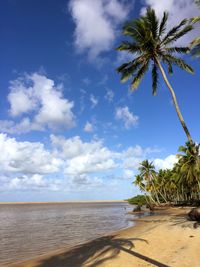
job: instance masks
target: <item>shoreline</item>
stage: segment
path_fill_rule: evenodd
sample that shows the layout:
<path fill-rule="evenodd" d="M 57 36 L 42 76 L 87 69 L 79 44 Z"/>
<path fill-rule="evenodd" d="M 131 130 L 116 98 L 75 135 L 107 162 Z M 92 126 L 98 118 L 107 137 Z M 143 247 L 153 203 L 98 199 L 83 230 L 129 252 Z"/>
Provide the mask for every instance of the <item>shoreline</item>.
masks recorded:
<path fill-rule="evenodd" d="M 185 216 L 191 208 L 168 208 L 162 211 L 158 210 L 158 214 L 144 217 L 134 220 L 135 225 L 124 229 L 119 230 L 103 236 L 75 246 L 51 252 L 41 256 L 37 256 L 31 259 L 18 263 L 6 265 L 10 267 L 60 267 L 64 266 L 75 267 L 90 267 L 94 266 L 105 267 L 130 267 L 134 266 L 143 267 L 149 266 L 170 267 L 190 267 L 188 266 L 198 267 L 200 260 L 199 250 L 200 242 L 200 228 L 194 229 L 193 222 L 185 220 Z"/>
<path fill-rule="evenodd" d="M 0 205 L 42 205 L 46 204 L 44 205 L 63 204 L 89 204 L 96 203 L 94 204 L 103 203 L 129 203 L 125 200 L 92 200 L 90 201 L 60 201 L 56 202 L 52 201 L 46 202 L 0 202 Z"/>

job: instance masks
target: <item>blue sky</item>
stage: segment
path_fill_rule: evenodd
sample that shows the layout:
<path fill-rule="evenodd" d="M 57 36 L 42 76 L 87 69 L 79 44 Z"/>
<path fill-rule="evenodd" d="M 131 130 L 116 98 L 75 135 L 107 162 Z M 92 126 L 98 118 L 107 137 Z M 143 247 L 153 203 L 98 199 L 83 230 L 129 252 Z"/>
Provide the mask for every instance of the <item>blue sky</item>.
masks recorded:
<path fill-rule="evenodd" d="M 185 143 L 186 138 L 178 120 L 168 91 L 161 78 L 157 96 L 153 97 L 151 91 L 151 76 L 147 75 L 136 92 L 130 93 L 129 82 L 122 84 L 115 69 L 131 56 L 114 51 L 123 38 L 121 34 L 121 29 L 125 21 L 140 15 L 148 5 L 152 6 L 160 18 L 164 10 L 168 10 L 170 14 L 168 28 L 186 17 L 198 15 L 199 11 L 192 0 L 166 1 L 147 0 L 143 1 L 109 0 L 74 0 L 68 1 L 10 0 L 2 2 L 0 13 L 0 32 L 1 36 L 0 49 L 0 71 L 1 75 L 0 84 L 1 95 L 0 102 L 0 146 L 1 150 L 0 161 L 0 201 L 45 201 L 115 199 L 124 199 L 138 193 L 137 189 L 131 184 L 137 171 L 138 163 L 145 159 L 153 160 L 156 168 L 170 168 L 176 160 L 175 155 L 179 146 Z M 200 92 L 198 87 L 200 70 L 199 60 L 185 58 L 195 68 L 195 75 L 191 75 L 176 69 L 169 79 L 175 90 L 183 115 L 194 140 L 198 142 L 200 138 L 199 109 Z M 179 44 L 184 45 L 200 32 L 197 28 L 192 35 L 181 40 Z"/>

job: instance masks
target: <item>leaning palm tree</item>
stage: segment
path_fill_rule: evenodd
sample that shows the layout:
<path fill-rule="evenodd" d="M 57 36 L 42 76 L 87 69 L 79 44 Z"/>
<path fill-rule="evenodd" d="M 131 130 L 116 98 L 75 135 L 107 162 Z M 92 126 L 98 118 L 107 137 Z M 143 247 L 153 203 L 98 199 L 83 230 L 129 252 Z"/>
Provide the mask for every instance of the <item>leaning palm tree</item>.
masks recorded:
<path fill-rule="evenodd" d="M 174 27 L 166 33 L 166 25 L 168 17 L 168 13 L 164 12 L 161 22 L 157 17 L 154 10 L 150 8 L 148 8 L 145 15 L 131 21 L 126 24 L 123 29 L 123 34 L 126 36 L 131 37 L 131 41 L 123 41 L 117 49 L 119 51 L 125 51 L 133 54 L 133 59 L 130 61 L 121 65 L 117 70 L 121 75 L 121 81 L 125 81 L 130 78 L 132 79 L 131 86 L 133 91 L 137 88 L 146 72 L 149 70 L 150 64 L 152 64 L 152 81 L 153 95 L 156 94 L 158 82 L 158 69 L 159 69 L 168 88 L 169 88 L 178 117 L 190 143 L 192 146 L 193 141 L 190 133 L 185 123 L 178 104 L 175 93 L 168 79 L 162 64 L 163 63 L 167 64 L 169 73 L 173 74 L 173 64 L 188 72 L 193 74 L 193 69 L 180 57 L 175 56 L 179 53 L 185 54 L 191 51 L 189 47 L 170 46 L 180 38 L 192 30 L 193 26 L 186 19 L 181 21 L 178 25 Z"/>
<path fill-rule="evenodd" d="M 155 186 L 154 181 L 156 174 L 155 168 L 153 164 L 153 162 L 149 162 L 148 160 L 144 160 L 144 161 L 140 163 L 140 165 L 139 169 L 140 173 L 139 176 L 143 178 L 145 182 L 145 188 L 146 192 L 149 192 L 154 203 L 159 203 L 159 199 L 157 191 Z"/>

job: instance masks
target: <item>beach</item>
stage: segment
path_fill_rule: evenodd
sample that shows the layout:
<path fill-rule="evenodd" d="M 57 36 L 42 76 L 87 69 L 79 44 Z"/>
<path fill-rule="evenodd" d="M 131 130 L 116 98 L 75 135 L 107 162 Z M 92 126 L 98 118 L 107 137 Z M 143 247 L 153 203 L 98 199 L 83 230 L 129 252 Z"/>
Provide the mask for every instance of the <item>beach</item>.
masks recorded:
<path fill-rule="evenodd" d="M 199 252 L 200 242 L 200 228 L 193 228 L 194 222 L 186 221 L 186 215 L 191 208 L 167 208 L 155 212 L 155 215 L 141 218 L 136 220 L 136 225 L 90 241 L 71 248 L 64 249 L 56 251 L 22 262 L 9 265 L 11 267 L 61 267 L 65 266 L 70 267 L 76 267 L 80 266 L 91 267 L 97 266 L 102 267 L 137 267 L 154 266 L 165 267 L 169 266 L 178 267 L 199 267 L 200 256 Z"/>

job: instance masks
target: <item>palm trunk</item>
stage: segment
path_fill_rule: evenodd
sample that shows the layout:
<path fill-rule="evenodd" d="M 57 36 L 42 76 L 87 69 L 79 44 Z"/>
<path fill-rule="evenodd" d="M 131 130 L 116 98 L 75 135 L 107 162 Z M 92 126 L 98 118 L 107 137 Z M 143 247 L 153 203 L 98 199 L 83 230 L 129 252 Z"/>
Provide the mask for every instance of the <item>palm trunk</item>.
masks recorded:
<path fill-rule="evenodd" d="M 191 145 L 193 145 L 193 141 L 189 131 L 185 123 L 178 104 L 175 93 L 173 89 L 168 80 L 164 70 L 161 64 L 157 58 L 155 59 L 158 66 L 162 74 L 164 80 L 166 84 L 169 89 L 172 96 L 173 102 L 179 119 L 187 137 L 190 144 Z"/>

